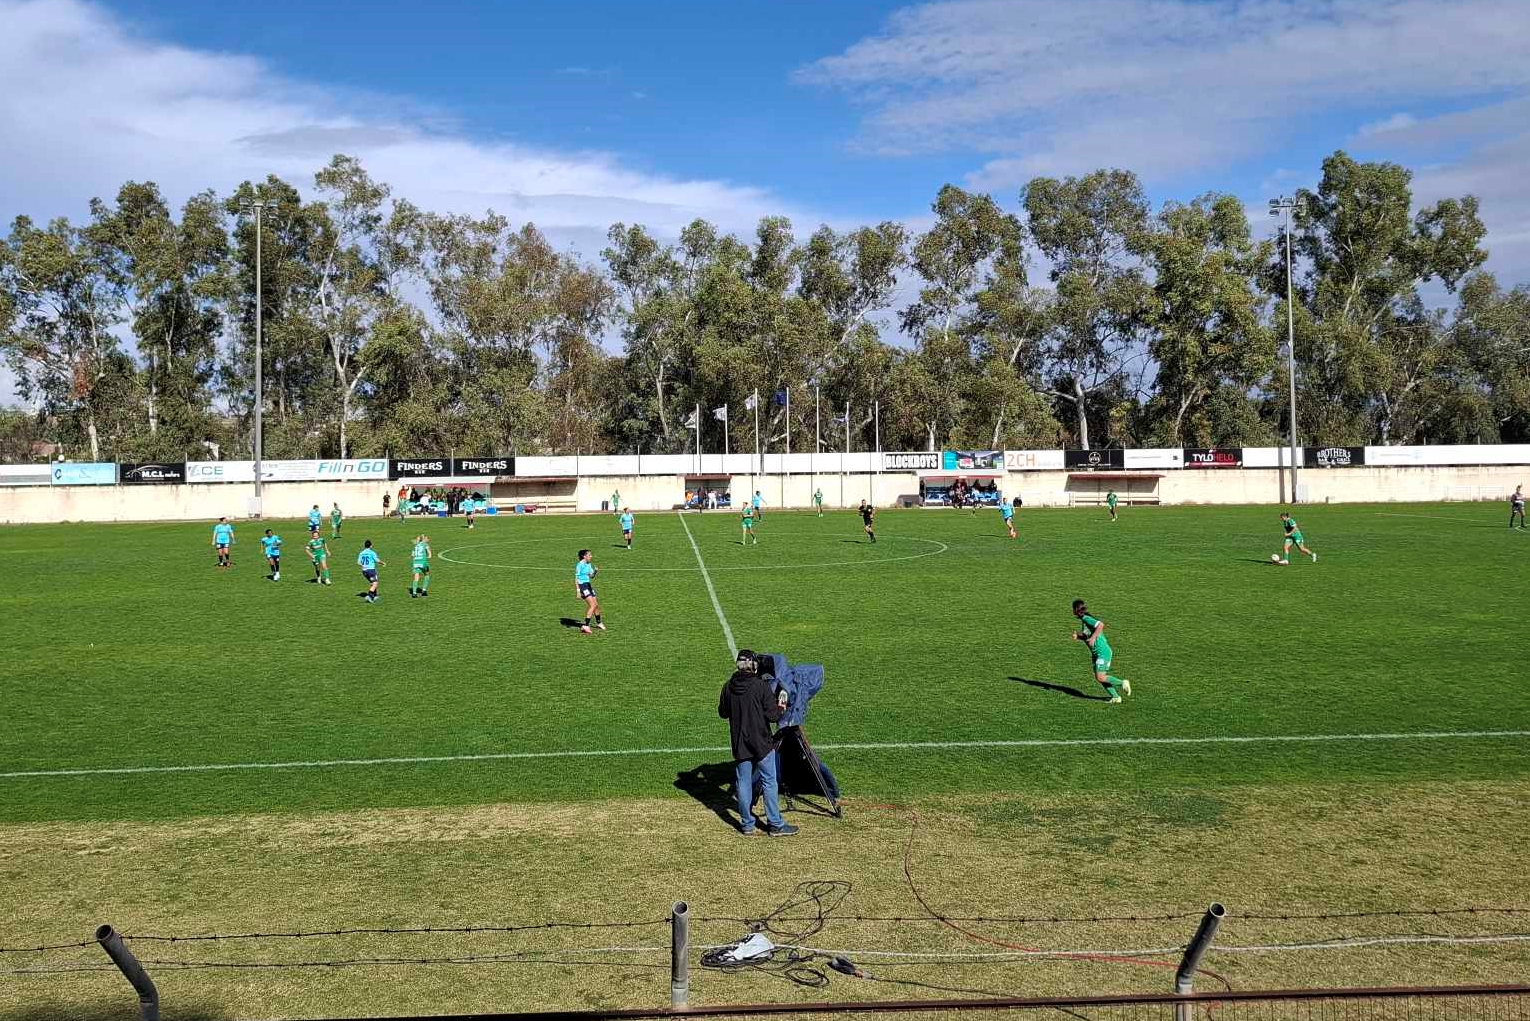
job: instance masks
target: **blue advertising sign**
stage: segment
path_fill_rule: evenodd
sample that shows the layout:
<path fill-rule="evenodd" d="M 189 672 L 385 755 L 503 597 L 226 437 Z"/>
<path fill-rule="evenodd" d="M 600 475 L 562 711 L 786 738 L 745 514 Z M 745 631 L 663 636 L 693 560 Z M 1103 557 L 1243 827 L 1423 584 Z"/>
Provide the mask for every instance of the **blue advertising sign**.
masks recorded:
<path fill-rule="evenodd" d="M 51 481 L 53 485 L 115 485 L 117 481 L 117 465 L 113 463 L 57 463 L 52 466 Z"/>

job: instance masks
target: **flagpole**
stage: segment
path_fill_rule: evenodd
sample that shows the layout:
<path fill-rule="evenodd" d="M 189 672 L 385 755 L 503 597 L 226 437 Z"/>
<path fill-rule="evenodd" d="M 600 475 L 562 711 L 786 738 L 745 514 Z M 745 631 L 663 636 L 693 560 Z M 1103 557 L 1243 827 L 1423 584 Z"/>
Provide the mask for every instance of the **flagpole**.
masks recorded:
<path fill-rule="evenodd" d="M 875 399 L 874 404 L 874 443 L 875 451 L 873 472 L 870 476 L 871 482 L 871 502 L 875 504 L 875 481 L 881 470 L 879 413 L 879 399 Z"/>
<path fill-rule="evenodd" d="M 844 503 L 843 491 L 844 489 L 844 452 L 849 452 L 850 440 L 849 418 L 850 404 L 848 399 L 845 406 L 844 418 L 845 428 L 845 441 L 842 454 L 841 486 L 842 496 L 841 502 L 843 507 Z"/>
<path fill-rule="evenodd" d="M 786 438 L 785 451 L 788 456 L 791 454 L 791 423 L 790 390 L 788 386 L 785 391 L 786 395 L 785 406 L 786 432 Z"/>
<path fill-rule="evenodd" d="M 756 464 L 757 474 L 763 474 L 763 458 L 760 435 L 759 418 L 759 399 L 758 388 L 753 392 L 754 402 L 755 424 L 756 452 Z"/>

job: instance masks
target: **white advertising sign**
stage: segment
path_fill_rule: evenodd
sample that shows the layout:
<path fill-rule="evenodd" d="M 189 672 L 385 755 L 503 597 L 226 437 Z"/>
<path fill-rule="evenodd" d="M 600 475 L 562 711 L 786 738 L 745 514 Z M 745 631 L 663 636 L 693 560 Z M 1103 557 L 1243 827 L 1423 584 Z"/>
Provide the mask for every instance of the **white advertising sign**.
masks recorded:
<path fill-rule="evenodd" d="M 269 482 L 300 481 L 387 481 L 389 477 L 389 460 L 385 458 L 363 459 L 267 460 L 262 462 L 262 480 Z M 213 462 L 188 462 L 186 476 L 187 484 L 230 483 L 251 483 L 255 479 L 254 461 L 217 461 Z"/>

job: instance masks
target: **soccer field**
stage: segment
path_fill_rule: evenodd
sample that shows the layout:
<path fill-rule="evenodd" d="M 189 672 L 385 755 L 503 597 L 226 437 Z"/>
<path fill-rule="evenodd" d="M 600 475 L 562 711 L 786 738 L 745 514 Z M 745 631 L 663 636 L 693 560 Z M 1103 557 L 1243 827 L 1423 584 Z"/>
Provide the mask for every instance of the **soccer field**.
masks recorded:
<path fill-rule="evenodd" d="M 0 821 L 167 819 L 215 814 L 625 798 L 689 798 L 675 786 L 679 773 L 728 759 L 716 693 L 730 671 L 730 643 L 826 664 L 828 684 L 813 705 L 807 728 L 848 793 L 867 798 L 1304 782 L 1516 779 L 1530 770 L 1530 692 L 1523 683 L 1530 534 L 1506 530 L 1497 509 L 1473 505 L 1297 507 L 1297 516 L 1319 563 L 1269 564 L 1281 541 L 1277 508 L 1129 508 L 1112 524 L 1103 510 L 1022 511 L 1019 542 L 1008 541 L 997 512 L 889 511 L 878 515 L 879 544 L 867 544 L 854 514 L 767 513 L 757 547 L 742 547 L 735 515 L 639 514 L 635 550 L 623 551 L 614 517 L 486 518 L 470 533 L 459 520 L 350 520 L 333 548 L 334 586 L 311 584 L 301 521 L 274 522 L 287 543 L 282 581 L 267 581 L 255 523 L 239 524 L 233 569 L 215 569 L 208 524 L 35 526 L 0 530 L 0 553 L 11 574 L 0 599 L 8 662 L 0 778 Z M 1069 609 L 1079 596 L 1107 623 L 1118 673 L 1134 683 L 1123 705 L 1104 704 Z M 608 632 L 582 636 L 572 568 L 578 548 L 593 548 Z M 409 545 L 423 527 L 437 554 L 429 599 L 409 599 Z M 355 555 L 370 537 L 384 560 L 381 602 L 365 604 Z"/>

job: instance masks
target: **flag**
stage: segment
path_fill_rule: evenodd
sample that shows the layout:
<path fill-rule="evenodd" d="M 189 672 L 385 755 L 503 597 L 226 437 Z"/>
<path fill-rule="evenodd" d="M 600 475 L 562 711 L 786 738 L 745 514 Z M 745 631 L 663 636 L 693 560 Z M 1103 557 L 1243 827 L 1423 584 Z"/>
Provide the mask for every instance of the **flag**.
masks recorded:
<path fill-rule="evenodd" d="M 720 421 L 726 421 L 728 417 L 728 406 L 726 405 L 713 409 L 712 412 L 714 419 Z"/>
<path fill-rule="evenodd" d="M 697 428 L 698 423 L 696 413 L 693 411 L 687 418 L 684 423 L 684 428 L 691 429 Z"/>
<path fill-rule="evenodd" d="M 774 392 L 774 403 L 778 406 L 785 406 L 789 398 L 787 389 L 780 389 Z"/>
<path fill-rule="evenodd" d="M 751 394 L 745 401 L 745 406 L 746 410 L 753 410 L 757 407 L 758 401 L 757 394 Z"/>

